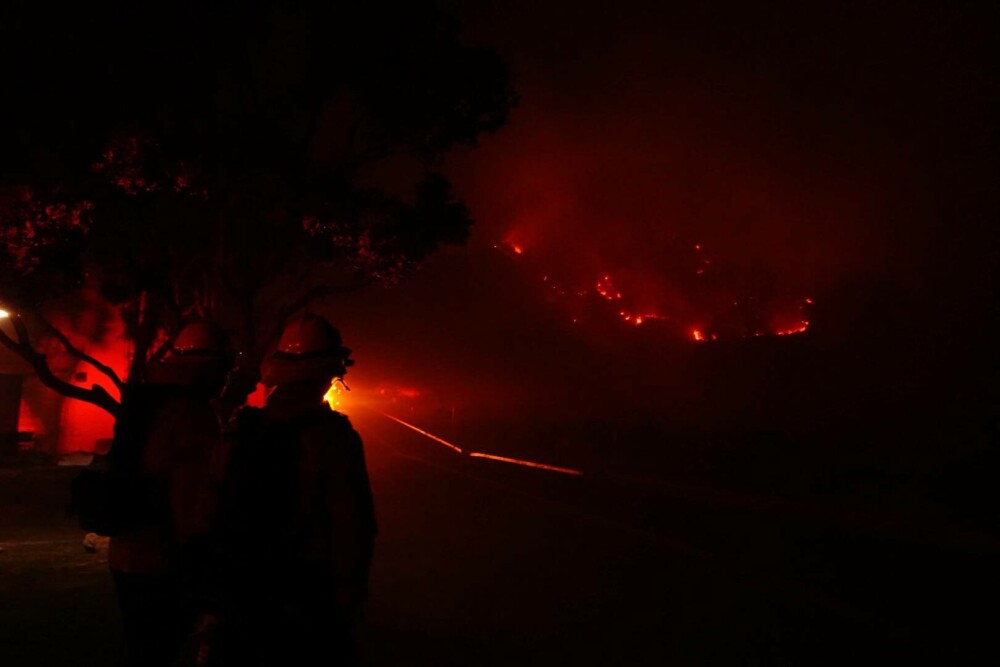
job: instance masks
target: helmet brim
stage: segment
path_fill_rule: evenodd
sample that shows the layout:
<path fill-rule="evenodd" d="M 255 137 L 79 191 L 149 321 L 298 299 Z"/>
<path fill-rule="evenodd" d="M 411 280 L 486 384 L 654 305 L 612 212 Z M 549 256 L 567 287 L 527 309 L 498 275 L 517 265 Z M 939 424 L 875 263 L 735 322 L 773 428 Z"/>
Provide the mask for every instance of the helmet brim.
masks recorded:
<path fill-rule="evenodd" d="M 276 386 L 309 382 L 332 382 L 336 377 L 341 377 L 347 372 L 343 359 L 334 355 L 329 356 L 306 358 L 295 358 L 287 356 L 273 356 L 269 358 L 262 364 L 261 373 L 261 382 L 266 386 Z"/>

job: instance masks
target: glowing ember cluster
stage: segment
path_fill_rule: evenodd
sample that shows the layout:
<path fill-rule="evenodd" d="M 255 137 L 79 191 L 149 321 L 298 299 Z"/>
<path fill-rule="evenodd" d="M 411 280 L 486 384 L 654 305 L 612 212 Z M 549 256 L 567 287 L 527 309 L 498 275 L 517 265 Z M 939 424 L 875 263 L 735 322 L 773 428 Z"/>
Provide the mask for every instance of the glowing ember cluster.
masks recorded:
<path fill-rule="evenodd" d="M 700 343 L 724 339 L 758 337 L 773 335 L 784 336 L 803 333 L 809 329 L 807 310 L 814 302 L 809 298 L 795 299 L 789 304 L 761 303 L 752 296 L 732 301 L 732 309 L 707 308 L 712 315 L 698 318 L 689 312 L 674 314 L 635 305 L 637 300 L 608 272 L 604 272 L 592 282 L 593 287 L 573 287 L 558 283 L 549 272 L 540 276 L 549 293 L 561 300 L 589 300 L 603 305 L 602 311 L 633 327 L 658 322 L 682 333 L 685 338 Z M 705 252 L 701 244 L 694 244 L 695 259 L 692 280 L 701 281 L 708 279 L 712 261 Z M 505 241 L 493 246 L 509 255 L 520 257 L 526 255 L 523 244 Z M 578 323 L 580 318 L 573 316 L 572 323 Z M 691 319 L 701 319 L 697 324 Z"/>

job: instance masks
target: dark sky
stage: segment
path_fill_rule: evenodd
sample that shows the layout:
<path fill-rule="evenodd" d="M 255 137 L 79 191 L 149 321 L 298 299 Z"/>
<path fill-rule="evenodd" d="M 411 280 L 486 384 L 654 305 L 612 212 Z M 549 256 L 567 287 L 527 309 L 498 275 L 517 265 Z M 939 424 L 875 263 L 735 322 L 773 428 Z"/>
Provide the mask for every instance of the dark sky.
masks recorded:
<path fill-rule="evenodd" d="M 542 285 L 530 285 L 542 273 L 550 273 L 568 286 L 592 289 L 599 276 L 610 272 L 633 308 L 676 316 L 684 326 L 707 317 L 691 280 L 699 257 L 711 258 L 716 291 L 736 295 L 751 281 L 762 280 L 787 297 L 820 297 L 846 284 L 894 283 L 920 305 L 930 326 L 939 327 L 945 310 L 959 324 L 988 315 L 993 282 L 996 162 L 994 70 L 987 55 L 991 17 L 971 3 L 750 3 L 679 5 L 629 2 L 578 4 L 518 0 L 492 3 L 452 3 L 465 23 L 467 38 L 497 47 L 513 64 L 521 100 L 508 125 L 473 151 L 454 153 L 447 166 L 477 221 L 468 251 L 433 260 L 423 274 L 389 298 L 402 319 L 409 303 L 421 322 L 428 307 L 441 327 L 427 337 L 448 340 L 441 348 L 471 346 L 453 339 L 485 337 L 503 316 L 511 329 L 539 337 Z M 522 276 L 482 270 L 493 244 L 506 241 L 524 248 Z M 497 349 L 496 339 L 481 343 L 488 351 Z"/>
<path fill-rule="evenodd" d="M 922 282 L 939 215 L 938 178 L 953 178 L 948 161 L 970 159 L 986 133 L 988 71 L 984 70 L 985 18 L 953 2 L 946 7 L 920 8 L 904 3 L 837 3 L 823 8 L 811 3 L 720 6 L 692 10 L 665 3 L 595 3 L 593 7 L 541 2 L 497 2 L 468 11 L 469 33 L 508 54 L 518 75 L 522 102 L 508 127 L 469 158 L 471 176 L 466 183 L 480 222 L 480 237 L 508 234 L 546 251 L 587 257 L 581 261 L 656 267 L 675 244 L 701 243 L 721 261 L 763 266 L 812 289 L 851 271 L 876 271 L 903 281 Z"/>

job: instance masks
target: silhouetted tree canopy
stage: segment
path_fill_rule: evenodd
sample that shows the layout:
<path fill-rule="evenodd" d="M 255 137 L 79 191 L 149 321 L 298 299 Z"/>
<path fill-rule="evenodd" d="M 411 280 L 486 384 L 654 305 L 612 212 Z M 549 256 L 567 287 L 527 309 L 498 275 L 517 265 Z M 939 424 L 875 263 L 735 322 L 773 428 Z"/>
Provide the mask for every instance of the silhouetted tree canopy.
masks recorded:
<path fill-rule="evenodd" d="M 228 324 L 253 368 L 283 318 L 315 297 L 369 283 L 398 281 L 442 243 L 464 243 L 473 220 L 439 168 L 444 153 L 503 126 L 515 101 L 508 65 L 494 50 L 461 42 L 457 22 L 428 3 L 329 3 L 320 7 L 304 3 L 170 2 L 57 5 L 17 2 L 6 6 L 0 28 L 4 104 L 0 115 L 0 303 L 20 318 L 43 310 L 52 297 L 91 283 L 120 308 L 136 352 L 129 378 L 139 378 L 156 339 L 191 313 L 216 318 Z M 31 337 L 3 334 L 1 341 L 26 356 Z"/>

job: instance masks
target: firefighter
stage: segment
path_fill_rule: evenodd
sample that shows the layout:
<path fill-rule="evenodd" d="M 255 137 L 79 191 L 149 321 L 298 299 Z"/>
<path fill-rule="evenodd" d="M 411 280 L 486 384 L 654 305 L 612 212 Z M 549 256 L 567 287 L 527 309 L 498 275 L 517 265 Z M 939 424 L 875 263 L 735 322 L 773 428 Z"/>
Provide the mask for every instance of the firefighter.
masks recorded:
<path fill-rule="evenodd" d="M 225 338 L 216 326 L 204 321 L 186 323 L 163 359 L 148 366 L 146 383 L 125 389 L 108 462 L 109 470 L 136 490 L 127 502 L 130 516 L 123 529 L 110 536 L 108 559 L 123 623 L 128 666 L 152 667 L 171 664 L 192 632 L 198 613 L 189 595 L 197 566 L 202 557 L 199 547 L 209 533 L 211 514 L 211 466 L 222 436 L 211 400 L 220 393 L 233 358 Z"/>
<path fill-rule="evenodd" d="M 209 606 L 202 620 L 200 665 L 351 664 L 355 658 L 354 626 L 366 594 L 377 528 L 371 488 L 361 438 L 347 417 L 329 408 L 323 400 L 333 381 L 341 381 L 353 361 L 337 330 L 326 320 L 312 314 L 287 322 L 274 353 L 261 365 L 262 383 L 271 389 L 263 408 L 246 407 L 238 412 L 228 439 L 230 450 L 221 493 L 216 529 L 217 557 Z"/>

